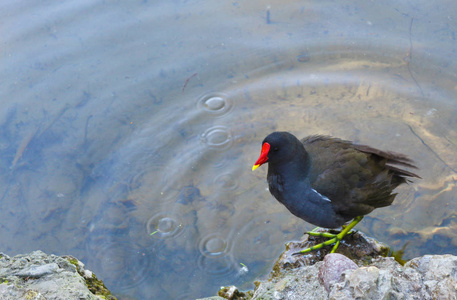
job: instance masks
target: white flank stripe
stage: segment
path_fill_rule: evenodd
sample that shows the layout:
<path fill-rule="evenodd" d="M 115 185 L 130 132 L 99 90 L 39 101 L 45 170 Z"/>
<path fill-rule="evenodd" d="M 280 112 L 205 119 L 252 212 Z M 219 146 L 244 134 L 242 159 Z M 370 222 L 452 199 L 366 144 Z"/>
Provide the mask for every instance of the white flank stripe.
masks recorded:
<path fill-rule="evenodd" d="M 312 189 L 312 191 L 319 195 L 322 199 L 327 201 L 331 202 L 331 201 L 328 197 L 324 196 L 318 192 L 314 189 Z"/>

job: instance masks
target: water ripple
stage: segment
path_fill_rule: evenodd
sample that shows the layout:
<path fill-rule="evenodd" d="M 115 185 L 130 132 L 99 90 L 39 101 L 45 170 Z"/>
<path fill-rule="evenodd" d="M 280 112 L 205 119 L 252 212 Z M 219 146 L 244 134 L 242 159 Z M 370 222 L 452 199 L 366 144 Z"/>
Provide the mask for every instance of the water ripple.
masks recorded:
<path fill-rule="evenodd" d="M 227 113 L 231 110 L 232 106 L 226 95 L 222 93 L 212 93 L 202 96 L 198 101 L 198 108 L 217 116 L 221 116 Z"/>
<path fill-rule="evenodd" d="M 233 142 L 233 138 L 230 129 L 224 126 L 215 126 L 208 129 L 202 134 L 201 139 L 202 143 L 208 147 L 212 149 L 219 150 L 226 150 L 230 148 Z"/>
<path fill-rule="evenodd" d="M 233 190 L 237 188 L 238 186 L 238 180 L 231 174 L 227 173 L 225 174 L 221 174 L 216 177 L 214 181 L 215 183 L 216 184 L 222 188 L 228 190 Z"/>
<path fill-rule="evenodd" d="M 156 238 L 160 238 L 164 239 L 174 237 L 178 235 L 182 231 L 183 227 L 182 221 L 178 216 L 168 213 L 159 213 L 154 216 L 147 221 L 146 229 L 148 234 L 153 236 Z"/>
<path fill-rule="evenodd" d="M 202 238 L 199 244 L 199 249 L 201 253 L 205 256 L 210 257 L 221 256 L 225 255 L 228 251 L 229 249 L 229 245 L 227 241 L 216 233 L 214 233 Z"/>
<path fill-rule="evenodd" d="M 200 269 L 208 275 L 212 276 L 223 277 L 227 276 L 235 271 L 233 262 L 230 256 L 223 256 L 209 257 L 202 254 L 198 259 L 197 264 Z"/>

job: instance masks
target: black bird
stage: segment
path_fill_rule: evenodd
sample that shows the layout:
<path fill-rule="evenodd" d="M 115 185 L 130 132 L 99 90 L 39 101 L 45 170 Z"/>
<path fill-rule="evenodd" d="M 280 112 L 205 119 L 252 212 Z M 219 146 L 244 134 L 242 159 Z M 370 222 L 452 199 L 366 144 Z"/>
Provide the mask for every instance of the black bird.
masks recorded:
<path fill-rule="evenodd" d="M 341 239 L 367 214 L 377 208 L 391 205 L 396 195 L 392 191 L 401 184 L 409 182 L 408 177 L 421 177 L 400 167 L 406 167 L 417 169 L 412 160 L 400 153 L 382 151 L 365 145 L 356 145 L 351 142 L 327 136 L 315 135 L 299 140 L 293 135 L 287 132 L 273 132 L 263 140 L 260 156 L 253 167 L 253 171 L 264 163 L 268 163 L 268 172 L 267 179 L 271 194 L 291 212 L 296 216 L 316 226 L 330 228 L 337 228 L 352 220 L 339 234 L 335 235 L 327 233 L 324 235 L 330 240 L 299 252 L 304 253 L 322 248 L 327 245 L 335 244 L 331 252 L 335 252 Z"/>

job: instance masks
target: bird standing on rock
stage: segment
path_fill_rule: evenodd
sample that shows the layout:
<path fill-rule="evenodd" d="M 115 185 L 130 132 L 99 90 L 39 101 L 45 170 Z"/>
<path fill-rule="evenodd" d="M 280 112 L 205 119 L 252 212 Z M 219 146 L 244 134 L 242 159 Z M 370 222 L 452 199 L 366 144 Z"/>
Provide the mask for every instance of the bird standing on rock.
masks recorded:
<path fill-rule="evenodd" d="M 273 132 L 263 140 L 260 156 L 254 165 L 253 170 L 268 162 L 268 172 L 267 179 L 271 194 L 291 212 L 296 216 L 316 226 L 330 228 L 337 228 L 352 220 L 339 234 L 313 234 L 330 238 L 327 241 L 299 252 L 304 253 L 319 249 L 328 245 L 335 244 L 331 252 L 335 252 L 340 242 L 349 231 L 367 214 L 377 208 L 391 205 L 396 195 L 391 192 L 401 184 L 408 182 L 407 177 L 421 178 L 417 175 L 401 168 L 402 166 L 417 169 L 412 160 L 403 154 L 382 151 L 365 145 L 357 145 L 352 142 L 321 135 L 310 136 L 300 140 L 288 132 Z"/>

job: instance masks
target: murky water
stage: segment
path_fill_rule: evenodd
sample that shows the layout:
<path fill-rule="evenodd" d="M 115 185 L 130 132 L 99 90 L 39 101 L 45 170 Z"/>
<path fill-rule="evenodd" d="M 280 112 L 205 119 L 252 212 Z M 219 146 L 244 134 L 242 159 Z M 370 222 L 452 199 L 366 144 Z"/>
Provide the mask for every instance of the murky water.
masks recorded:
<path fill-rule="evenodd" d="M 457 151 L 457 76 L 456 53 L 457 3 L 448 1 L 430 3 L 345 1 L 271 2 L 169 1 L 47 1 L 36 4 L 8 0 L 1 13 L 0 152 L 1 168 L 0 251 L 13 255 L 38 249 L 57 254 L 73 254 L 85 262 L 122 299 L 190 299 L 214 294 L 221 285 L 232 284 L 252 289 L 252 279 L 267 274 L 287 240 L 297 239 L 312 226 L 294 217 L 267 192 L 266 167 L 250 172 L 264 137 L 273 130 L 288 130 L 300 137 L 312 134 L 326 134 L 407 154 L 417 162 L 423 179 L 400 188 L 394 205 L 372 212 L 357 228 L 397 249 L 407 244 L 405 258 L 426 254 L 457 253 L 456 217 Z"/>

